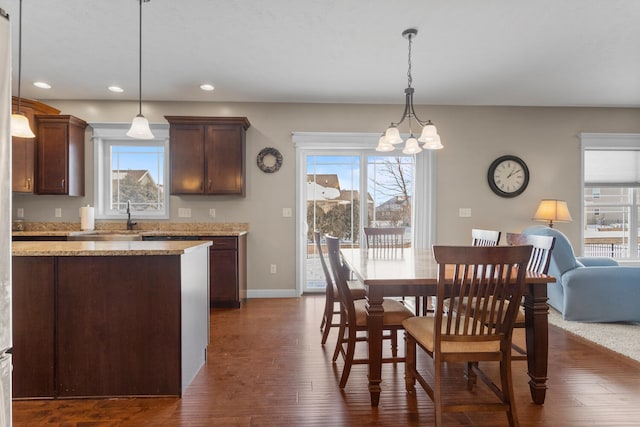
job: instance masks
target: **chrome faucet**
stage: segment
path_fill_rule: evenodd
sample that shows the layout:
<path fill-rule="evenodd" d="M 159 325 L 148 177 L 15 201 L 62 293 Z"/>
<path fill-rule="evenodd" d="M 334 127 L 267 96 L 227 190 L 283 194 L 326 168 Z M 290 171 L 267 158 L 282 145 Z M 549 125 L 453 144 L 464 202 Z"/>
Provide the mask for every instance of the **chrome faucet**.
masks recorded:
<path fill-rule="evenodd" d="M 135 225 L 138 223 L 136 222 L 131 221 L 131 202 L 129 199 L 127 202 L 126 212 L 127 214 L 127 230 L 132 230 L 134 225 Z"/>

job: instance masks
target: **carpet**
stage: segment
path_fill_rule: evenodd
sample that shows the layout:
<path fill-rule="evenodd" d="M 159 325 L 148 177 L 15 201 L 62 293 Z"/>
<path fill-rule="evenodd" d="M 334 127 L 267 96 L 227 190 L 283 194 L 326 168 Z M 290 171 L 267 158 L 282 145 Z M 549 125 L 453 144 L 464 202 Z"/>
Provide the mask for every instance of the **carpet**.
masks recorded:
<path fill-rule="evenodd" d="M 561 314 L 556 310 L 550 307 L 548 319 L 549 324 L 553 325 L 593 342 L 625 356 L 635 360 L 640 361 L 640 323 L 587 323 L 567 321 L 563 320 Z"/>

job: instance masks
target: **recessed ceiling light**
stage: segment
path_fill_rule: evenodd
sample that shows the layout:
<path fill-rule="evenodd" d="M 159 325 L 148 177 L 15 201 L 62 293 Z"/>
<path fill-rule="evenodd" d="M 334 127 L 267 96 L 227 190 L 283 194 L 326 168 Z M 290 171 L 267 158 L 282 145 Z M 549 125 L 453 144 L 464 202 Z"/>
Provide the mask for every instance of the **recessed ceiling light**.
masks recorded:
<path fill-rule="evenodd" d="M 34 82 L 33 85 L 39 88 L 46 89 L 50 89 L 51 87 L 52 86 L 45 82 L 36 81 L 38 82 Z"/>
<path fill-rule="evenodd" d="M 108 89 L 113 92 L 117 93 L 121 93 L 125 91 L 120 87 L 118 86 L 109 86 Z"/>
<path fill-rule="evenodd" d="M 212 91 L 214 90 L 214 86 L 210 84 L 204 84 L 200 85 L 200 88 L 205 91 Z"/>

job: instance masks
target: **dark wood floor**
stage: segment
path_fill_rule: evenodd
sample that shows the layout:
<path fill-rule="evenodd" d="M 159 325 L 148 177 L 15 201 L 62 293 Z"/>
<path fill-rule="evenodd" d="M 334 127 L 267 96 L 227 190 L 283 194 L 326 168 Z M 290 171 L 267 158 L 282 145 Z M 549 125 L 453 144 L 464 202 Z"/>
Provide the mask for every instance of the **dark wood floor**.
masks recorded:
<path fill-rule="evenodd" d="M 384 365 L 383 370 L 383 391 L 378 409 L 370 408 L 365 365 L 355 366 L 343 393 L 337 386 L 341 361 L 335 366 L 330 362 L 336 332 L 331 333 L 327 347 L 320 346 L 319 324 L 324 298 L 319 296 L 307 296 L 296 299 L 269 299 L 251 300 L 240 310 L 213 310 L 211 316 L 211 341 L 208 361 L 182 398 L 131 398 L 92 400 L 20 401 L 13 404 L 14 426 L 58 426 L 62 427 L 129 426 L 333 426 L 433 426 L 433 405 L 420 388 L 415 399 L 404 392 L 404 365 Z M 637 426 L 640 421 L 640 364 L 550 326 L 550 356 L 547 401 L 543 406 L 533 405 L 530 399 L 524 361 L 516 361 L 513 366 L 518 412 L 521 426 L 575 427 L 592 426 Z M 474 415 L 459 414 L 447 416 L 446 421 L 450 426 L 506 426 L 506 418 L 502 414 Z M 455 389 L 448 397 L 466 399 L 460 366 L 450 366 Z"/>

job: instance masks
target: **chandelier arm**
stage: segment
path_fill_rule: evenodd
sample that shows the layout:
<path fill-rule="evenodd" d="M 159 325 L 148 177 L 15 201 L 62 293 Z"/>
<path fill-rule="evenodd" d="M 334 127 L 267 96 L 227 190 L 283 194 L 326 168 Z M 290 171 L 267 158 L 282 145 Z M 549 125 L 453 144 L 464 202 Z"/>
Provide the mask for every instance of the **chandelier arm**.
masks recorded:
<path fill-rule="evenodd" d="M 398 122 L 392 122 L 391 125 L 396 127 L 403 123 L 406 118 L 411 114 L 413 110 L 412 103 L 412 96 L 414 89 L 410 87 L 405 89 L 405 106 L 404 111 L 401 118 Z"/>

